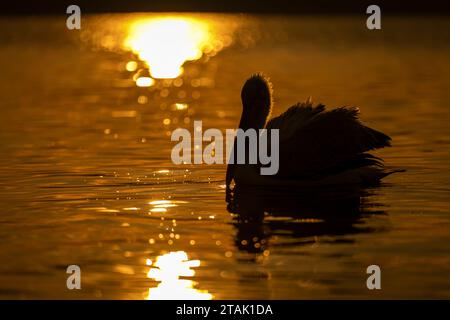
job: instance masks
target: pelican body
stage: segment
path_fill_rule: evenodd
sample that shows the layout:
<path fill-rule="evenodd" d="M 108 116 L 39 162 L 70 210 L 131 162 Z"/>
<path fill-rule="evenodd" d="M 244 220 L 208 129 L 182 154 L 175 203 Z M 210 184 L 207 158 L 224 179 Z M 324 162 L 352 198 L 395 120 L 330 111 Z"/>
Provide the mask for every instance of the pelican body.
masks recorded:
<path fill-rule="evenodd" d="M 259 172 L 260 165 L 240 164 L 232 163 L 228 164 L 226 176 L 227 200 L 233 181 L 236 187 L 242 186 L 275 187 L 325 187 L 345 185 L 366 185 L 378 182 L 384 177 L 399 170 L 389 171 L 384 168 L 382 159 L 369 154 L 368 151 L 390 146 L 391 139 L 388 135 L 363 125 L 358 118 L 359 112 L 358 108 L 350 107 L 342 107 L 327 111 L 323 104 L 314 105 L 310 99 L 303 103 L 296 104 L 280 115 L 269 120 L 272 108 L 272 86 L 268 79 L 262 74 L 255 74 L 246 81 L 242 89 L 241 96 L 243 110 L 239 125 L 239 129 L 279 129 L 279 169 L 276 175 L 270 176 L 262 176 Z"/>

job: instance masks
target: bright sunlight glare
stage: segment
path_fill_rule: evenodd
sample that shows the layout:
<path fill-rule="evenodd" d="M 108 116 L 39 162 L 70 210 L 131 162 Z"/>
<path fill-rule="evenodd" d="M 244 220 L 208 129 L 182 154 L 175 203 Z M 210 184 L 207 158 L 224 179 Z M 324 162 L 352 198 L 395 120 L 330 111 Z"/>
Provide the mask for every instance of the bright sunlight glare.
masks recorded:
<path fill-rule="evenodd" d="M 151 77 L 158 79 L 172 79 L 181 75 L 183 71 L 183 64 L 187 61 L 199 60 L 203 54 L 203 49 L 210 39 L 210 33 L 206 23 L 192 18 L 178 17 L 160 17 L 145 20 L 141 20 L 131 25 L 129 35 L 125 42 L 125 46 L 133 51 L 142 60 L 147 63 Z"/>
<path fill-rule="evenodd" d="M 192 277 L 196 274 L 192 268 L 200 266 L 200 260 L 189 260 L 185 251 L 174 251 L 157 257 L 155 263 L 148 259 L 147 265 L 152 265 L 146 276 L 161 283 L 156 287 L 149 289 L 147 299 L 152 300 L 167 300 L 165 299 L 181 300 L 185 299 L 192 300 L 209 300 L 213 298 L 213 296 L 205 290 L 199 290 L 194 288 L 195 282 L 188 279 L 180 279 L 180 277 Z"/>

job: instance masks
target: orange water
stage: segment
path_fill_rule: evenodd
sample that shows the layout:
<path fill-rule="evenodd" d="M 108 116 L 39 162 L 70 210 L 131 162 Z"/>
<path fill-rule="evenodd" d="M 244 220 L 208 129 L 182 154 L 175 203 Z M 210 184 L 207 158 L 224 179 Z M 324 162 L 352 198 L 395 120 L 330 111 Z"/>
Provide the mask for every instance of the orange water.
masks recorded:
<path fill-rule="evenodd" d="M 450 298 L 450 191 L 449 187 L 450 155 L 449 103 L 450 67 L 450 22 L 444 18 L 384 18 L 382 31 L 367 31 L 364 17 L 197 15 L 179 16 L 155 32 L 149 21 L 161 21 L 161 15 L 82 16 L 82 30 L 70 31 L 65 28 L 65 17 L 0 18 L 0 174 L 1 196 L 0 233 L 0 298 L 104 298 L 108 299 L 179 298 L 248 299 L 309 298 Z M 364 210 L 349 220 L 332 211 L 333 219 L 325 222 L 302 218 L 305 213 L 301 204 L 290 208 L 292 212 L 281 217 L 267 216 L 263 223 L 247 226 L 237 223 L 224 204 L 224 165 L 177 166 L 172 164 L 170 132 L 182 126 L 192 130 L 193 120 L 203 120 L 203 128 L 235 128 L 240 115 L 240 87 L 249 74 L 262 70 L 272 78 L 275 91 L 275 114 L 308 96 L 331 107 L 346 105 L 360 106 L 364 122 L 392 136 L 393 147 L 379 152 L 389 166 L 406 168 L 408 172 L 387 177 L 381 186 L 368 190 Z M 143 76 L 149 77 L 145 58 L 155 73 L 177 77 L 171 80 L 156 79 L 150 87 L 138 87 L 133 79 L 133 60 Z M 382 271 L 382 290 L 372 292 L 366 288 L 366 266 L 378 264 Z M 66 289 L 66 268 L 73 263 L 82 267 L 81 291 Z M 183 42 L 160 44 L 182 33 Z M 143 31 L 132 29 L 135 21 L 144 21 Z M 176 24 L 181 21 L 181 29 L 165 30 Z M 136 40 L 133 47 L 125 44 L 129 38 Z"/>

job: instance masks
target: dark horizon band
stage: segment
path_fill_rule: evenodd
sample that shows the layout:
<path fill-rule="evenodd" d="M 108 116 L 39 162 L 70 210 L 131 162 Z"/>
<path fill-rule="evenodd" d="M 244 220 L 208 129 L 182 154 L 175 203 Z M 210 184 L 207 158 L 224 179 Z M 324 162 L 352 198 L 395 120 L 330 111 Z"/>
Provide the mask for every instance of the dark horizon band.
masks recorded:
<path fill-rule="evenodd" d="M 126 1 L 118 0 L 44 0 L 38 1 L 24 0 L 22 1 L 0 1 L 0 15 L 16 15 L 29 14 L 33 15 L 48 14 L 64 14 L 67 6 L 75 4 L 81 7 L 83 13 L 105 13 L 128 12 L 205 12 L 256 13 L 313 14 L 323 15 L 358 14 L 365 13 L 366 7 L 375 4 L 381 6 L 383 14 L 394 15 L 425 15 L 450 15 L 450 0 L 430 0 L 426 1 L 412 0 L 343 0 L 339 1 L 325 0 L 304 1 L 294 0 L 214 0 L 154 0 L 150 1 L 140 0 L 130 0 Z"/>

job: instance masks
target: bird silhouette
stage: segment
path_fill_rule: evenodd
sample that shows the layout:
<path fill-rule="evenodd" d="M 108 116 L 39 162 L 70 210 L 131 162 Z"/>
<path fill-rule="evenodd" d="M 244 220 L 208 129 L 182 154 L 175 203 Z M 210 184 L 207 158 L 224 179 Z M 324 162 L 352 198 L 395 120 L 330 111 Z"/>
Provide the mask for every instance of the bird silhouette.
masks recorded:
<path fill-rule="evenodd" d="M 327 111 L 323 104 L 313 104 L 310 98 L 306 102 L 296 104 L 280 115 L 269 120 L 273 105 L 272 92 L 272 83 L 262 74 L 255 74 L 246 81 L 241 92 L 241 97 L 243 108 L 239 128 L 244 130 L 253 129 L 279 129 L 279 171 L 274 175 L 261 175 L 259 169 L 264 165 L 260 163 L 254 164 L 237 164 L 235 159 L 234 163 L 228 163 L 226 176 L 227 202 L 229 202 L 234 188 L 241 186 L 254 186 L 272 188 L 281 187 L 320 188 L 333 186 L 337 188 L 343 185 L 368 185 L 376 183 L 388 175 L 402 170 L 389 170 L 384 167 L 383 160 L 367 152 L 369 151 L 390 146 L 391 139 L 388 135 L 363 125 L 358 118 L 360 109 L 353 107 L 341 107 Z M 236 138 L 233 146 L 236 151 Z"/>

